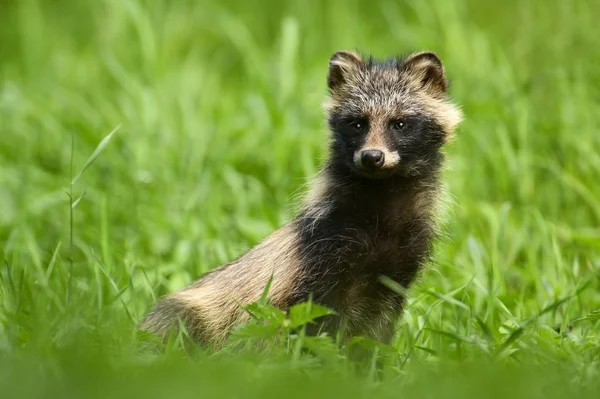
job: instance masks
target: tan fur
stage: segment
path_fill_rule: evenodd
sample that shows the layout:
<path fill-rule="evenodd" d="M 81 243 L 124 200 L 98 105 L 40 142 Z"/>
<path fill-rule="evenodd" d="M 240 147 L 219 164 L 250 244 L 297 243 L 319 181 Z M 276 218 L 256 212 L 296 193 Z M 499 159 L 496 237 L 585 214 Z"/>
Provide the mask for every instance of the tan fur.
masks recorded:
<path fill-rule="evenodd" d="M 329 64 L 330 68 L 335 66 L 339 67 L 345 71 L 349 72 L 355 69 L 356 67 L 364 62 L 364 61 L 359 53 L 352 51 L 339 51 L 334 54 L 330 59 Z"/>
<path fill-rule="evenodd" d="M 301 280 L 297 247 L 297 238 L 292 226 L 288 224 L 275 232 L 239 259 L 223 267 L 215 273 L 208 274 L 198 282 L 187 288 L 170 295 L 166 300 L 186 308 L 185 325 L 193 336 L 202 336 L 218 347 L 224 343 L 232 327 L 251 320 L 250 316 L 241 306 L 247 305 L 260 299 L 269 279 L 273 275 L 269 296 L 270 302 L 276 306 L 285 308 L 289 297 L 294 291 L 294 284 L 298 284 Z M 141 327 L 150 330 L 159 330 L 162 335 L 167 333 L 164 328 L 157 328 L 163 321 L 150 319 Z"/>
<path fill-rule="evenodd" d="M 315 212 L 319 213 L 319 210 L 315 210 L 315 206 L 323 202 L 323 200 L 326 200 L 329 192 L 330 184 L 330 179 L 329 175 L 321 172 L 314 178 L 306 195 L 303 201 L 302 208 L 307 211 L 311 213 Z"/>
<path fill-rule="evenodd" d="M 432 116 L 447 134 L 446 139 L 447 141 L 453 138 L 453 134 L 463 118 L 462 111 L 455 105 L 444 99 L 439 99 L 427 96 L 417 92 L 417 97 L 423 111 Z"/>
<path fill-rule="evenodd" d="M 330 177 L 326 173 L 320 172 L 313 181 L 311 187 L 306 196 L 303 202 L 302 209 L 306 214 L 306 217 L 313 219 L 312 228 L 314 229 L 318 221 L 326 215 L 327 215 L 331 208 L 331 202 L 328 197 L 331 193 L 329 189 L 331 186 Z"/>

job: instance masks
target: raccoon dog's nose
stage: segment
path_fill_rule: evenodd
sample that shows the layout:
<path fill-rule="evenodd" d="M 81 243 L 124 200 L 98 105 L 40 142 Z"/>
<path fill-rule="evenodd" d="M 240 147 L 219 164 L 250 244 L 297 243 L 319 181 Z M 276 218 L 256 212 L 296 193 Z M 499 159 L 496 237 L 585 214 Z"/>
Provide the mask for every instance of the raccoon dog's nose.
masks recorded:
<path fill-rule="evenodd" d="M 361 162 L 364 167 L 373 169 L 377 169 L 383 166 L 385 160 L 384 153 L 378 150 L 364 150 L 361 155 Z"/>

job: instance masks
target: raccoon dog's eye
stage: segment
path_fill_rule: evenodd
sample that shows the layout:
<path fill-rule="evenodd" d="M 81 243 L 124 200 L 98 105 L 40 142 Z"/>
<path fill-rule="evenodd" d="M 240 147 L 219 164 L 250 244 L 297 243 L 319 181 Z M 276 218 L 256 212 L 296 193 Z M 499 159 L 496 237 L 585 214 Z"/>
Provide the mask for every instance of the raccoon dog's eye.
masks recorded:
<path fill-rule="evenodd" d="M 353 119 L 348 122 L 350 127 L 355 131 L 357 132 L 361 132 L 365 129 L 367 124 L 366 121 L 365 121 L 361 119 Z"/>
<path fill-rule="evenodd" d="M 398 132 L 401 132 L 406 129 L 407 124 L 406 121 L 400 120 L 396 120 L 391 122 L 391 125 L 394 130 Z"/>

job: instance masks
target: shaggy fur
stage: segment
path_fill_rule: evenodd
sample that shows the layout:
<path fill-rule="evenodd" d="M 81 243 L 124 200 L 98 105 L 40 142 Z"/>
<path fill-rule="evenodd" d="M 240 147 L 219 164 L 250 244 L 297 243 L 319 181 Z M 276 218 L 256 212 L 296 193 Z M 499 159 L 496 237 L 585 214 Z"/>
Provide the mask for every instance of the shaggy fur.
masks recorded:
<path fill-rule="evenodd" d="M 407 288 L 429 257 L 437 230 L 436 210 L 441 194 L 440 173 L 444 159 L 441 149 L 452 135 L 461 118 L 461 112 L 447 97 L 447 81 L 442 63 L 433 52 L 418 52 L 407 57 L 376 61 L 353 52 L 337 52 L 330 58 L 328 80 L 329 95 L 325 104 L 330 132 L 330 155 L 297 217 L 240 258 L 205 275 L 188 287 L 161 300 L 147 316 L 140 327 L 164 337 L 181 320 L 196 341 L 219 346 L 224 342 L 233 327 L 249 320 L 249 316 L 239 307 L 259 299 L 271 274 L 273 278 L 269 294 L 270 302 L 284 310 L 312 295 L 314 301 L 335 310 L 338 315 L 325 317 L 311 332 L 323 330 L 333 334 L 344 324 L 346 337 L 362 335 L 388 343 L 393 336 L 395 322 L 401 313 L 404 298 L 380 283 L 380 276 L 386 276 Z"/>

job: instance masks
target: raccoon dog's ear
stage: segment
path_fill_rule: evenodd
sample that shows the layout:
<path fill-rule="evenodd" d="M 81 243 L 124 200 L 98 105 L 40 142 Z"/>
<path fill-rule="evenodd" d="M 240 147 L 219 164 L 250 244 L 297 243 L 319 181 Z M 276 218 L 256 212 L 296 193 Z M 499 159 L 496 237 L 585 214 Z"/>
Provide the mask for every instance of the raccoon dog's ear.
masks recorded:
<path fill-rule="evenodd" d="M 351 80 L 353 76 L 356 76 L 356 72 L 364 65 L 364 61 L 358 53 L 349 51 L 338 51 L 331 56 L 329 62 L 329 69 L 327 83 L 328 81 L 328 88 L 333 92 L 342 85 Z"/>
<path fill-rule="evenodd" d="M 416 89 L 421 89 L 426 91 L 431 95 L 435 97 L 443 97 L 447 90 L 448 84 L 443 65 L 440 59 L 434 52 L 427 51 L 410 54 L 400 65 L 400 70 L 408 75 L 410 81 Z"/>

